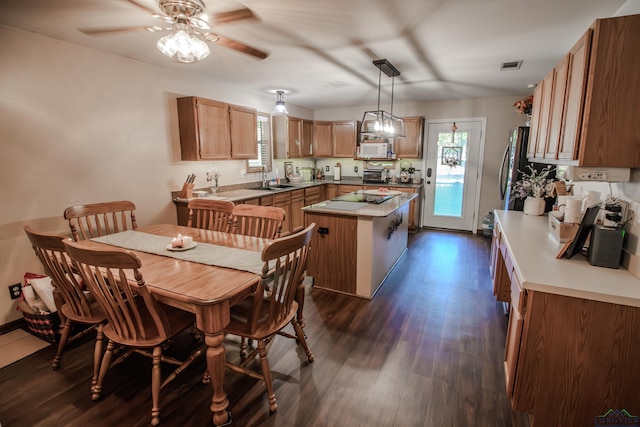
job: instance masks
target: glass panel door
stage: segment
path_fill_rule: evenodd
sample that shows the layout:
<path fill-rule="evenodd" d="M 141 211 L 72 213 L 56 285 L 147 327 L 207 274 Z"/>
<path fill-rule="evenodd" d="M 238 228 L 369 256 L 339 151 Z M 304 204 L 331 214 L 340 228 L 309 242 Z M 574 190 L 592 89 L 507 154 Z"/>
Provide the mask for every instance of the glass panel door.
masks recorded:
<path fill-rule="evenodd" d="M 476 225 L 479 184 L 479 172 L 481 168 L 479 164 L 482 141 L 482 133 L 483 123 L 478 120 L 463 120 L 459 121 L 435 121 L 427 123 L 427 153 L 424 170 L 425 198 L 423 209 L 423 226 L 475 231 Z"/>

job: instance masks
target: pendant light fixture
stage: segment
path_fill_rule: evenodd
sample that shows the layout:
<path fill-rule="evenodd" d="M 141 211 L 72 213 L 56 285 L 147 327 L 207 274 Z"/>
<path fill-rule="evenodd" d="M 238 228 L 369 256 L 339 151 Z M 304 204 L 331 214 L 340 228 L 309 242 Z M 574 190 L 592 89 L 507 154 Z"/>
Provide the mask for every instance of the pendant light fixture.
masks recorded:
<path fill-rule="evenodd" d="M 284 91 L 280 90 L 276 91 L 277 98 L 276 99 L 275 107 L 272 113 L 272 116 L 277 116 L 285 115 L 289 114 L 285 106 L 284 97 Z"/>
<path fill-rule="evenodd" d="M 379 70 L 378 101 L 377 111 L 366 111 L 363 116 L 360 133 L 367 139 L 382 139 L 400 137 L 405 137 L 404 124 L 402 119 L 393 115 L 393 106 L 394 84 L 395 77 L 401 74 L 387 59 L 373 60 L 373 63 Z M 380 108 L 381 76 L 383 72 L 392 79 L 391 112 L 389 113 Z"/>

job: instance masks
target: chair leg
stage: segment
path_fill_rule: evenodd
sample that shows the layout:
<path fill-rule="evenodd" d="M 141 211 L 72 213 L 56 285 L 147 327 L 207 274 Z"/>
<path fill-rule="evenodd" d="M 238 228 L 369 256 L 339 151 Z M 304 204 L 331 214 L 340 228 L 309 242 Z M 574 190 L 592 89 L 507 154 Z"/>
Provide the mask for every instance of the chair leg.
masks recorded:
<path fill-rule="evenodd" d="M 305 295 L 305 288 L 304 284 L 301 284 L 298 289 L 296 294 L 295 299 L 298 304 L 297 313 L 296 315 L 297 321 L 302 329 L 304 329 L 306 325 L 305 324 L 303 314 L 303 310 Z"/>
<path fill-rule="evenodd" d="M 113 353 L 115 347 L 115 343 L 110 340 L 100 366 L 100 370 L 97 382 L 92 388 L 92 400 L 96 401 L 100 398 L 102 389 L 102 385 L 107 372 L 110 366 Z"/>
<path fill-rule="evenodd" d="M 52 369 L 55 370 L 59 367 L 61 359 L 62 354 L 69 338 L 70 332 L 72 328 L 72 323 L 71 319 L 67 318 L 62 331 L 60 341 L 58 345 L 57 352 L 53 360 L 52 365 Z"/>
<path fill-rule="evenodd" d="M 294 328 L 299 344 L 301 344 L 305 352 L 310 363 L 314 361 L 313 355 L 308 346 L 305 337 L 305 335 L 299 323 L 294 319 L 292 319 L 291 323 Z"/>
<path fill-rule="evenodd" d="M 264 340 L 258 340 L 259 353 L 261 362 L 262 375 L 267 389 L 268 398 L 271 412 L 277 411 L 276 397 L 273 390 L 272 379 L 268 360 L 267 355 L 267 350 L 265 345 Z"/>
<path fill-rule="evenodd" d="M 104 324 L 99 324 L 97 327 L 96 340 L 94 350 L 94 367 L 92 381 L 91 390 L 93 392 L 98 380 L 99 371 L 103 355 L 104 343 L 104 337 L 103 330 Z"/>
<path fill-rule="evenodd" d="M 152 374 L 152 400 L 151 423 L 153 426 L 157 426 L 160 422 L 159 417 L 160 413 L 159 406 L 159 398 L 161 383 L 161 368 L 162 346 L 157 346 L 153 349 Z"/>

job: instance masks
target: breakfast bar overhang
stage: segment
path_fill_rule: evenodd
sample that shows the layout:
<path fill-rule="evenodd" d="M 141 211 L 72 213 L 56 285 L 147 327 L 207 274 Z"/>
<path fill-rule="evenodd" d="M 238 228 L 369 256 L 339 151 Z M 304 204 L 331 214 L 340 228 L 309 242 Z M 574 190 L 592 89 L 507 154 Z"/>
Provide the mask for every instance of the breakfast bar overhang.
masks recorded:
<path fill-rule="evenodd" d="M 380 190 L 360 190 L 340 197 L 304 207 L 305 224 L 315 222 L 317 226 L 313 236 L 307 275 L 313 278 L 314 287 L 348 294 L 369 299 L 373 297 L 397 262 L 407 249 L 409 203 L 417 194 L 382 189 Z"/>

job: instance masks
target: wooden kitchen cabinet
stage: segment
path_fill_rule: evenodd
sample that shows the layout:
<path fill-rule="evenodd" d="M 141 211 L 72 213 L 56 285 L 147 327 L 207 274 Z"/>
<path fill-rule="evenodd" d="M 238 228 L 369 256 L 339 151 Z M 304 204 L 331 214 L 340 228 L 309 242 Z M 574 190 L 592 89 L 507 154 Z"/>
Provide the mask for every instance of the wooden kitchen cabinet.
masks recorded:
<path fill-rule="evenodd" d="M 546 93 L 548 76 L 544 79 L 541 98 L 534 93 L 534 116 L 531 142 L 537 148 L 531 159 L 550 163 L 595 167 L 640 167 L 640 128 L 636 125 L 640 102 L 640 81 L 637 77 L 637 71 L 640 67 L 640 55 L 635 54 L 640 47 L 640 15 L 632 15 L 597 20 L 569 52 L 566 68 L 558 71 L 566 72 L 566 81 L 562 84 L 551 85 L 551 92 Z M 547 149 L 547 140 L 556 113 L 561 117 L 558 141 Z M 562 112 L 553 113 L 552 99 L 559 101 L 555 108 L 559 111 L 561 98 Z"/>
<path fill-rule="evenodd" d="M 337 195 L 340 196 L 357 191 L 359 191 L 363 189 L 363 185 L 357 185 L 339 184 L 337 190 Z"/>
<path fill-rule="evenodd" d="M 333 153 L 332 149 L 333 145 L 333 123 L 330 121 L 315 121 L 313 129 L 314 130 L 313 145 L 313 153 L 316 158 L 325 158 L 332 157 Z"/>
<path fill-rule="evenodd" d="M 181 153 L 182 160 L 206 160 L 231 159 L 229 111 L 226 103 L 195 97 L 184 97 L 177 99 Z"/>
<path fill-rule="evenodd" d="M 339 185 L 333 184 L 326 184 L 325 187 L 325 193 L 326 191 L 325 198 L 326 200 L 330 200 L 336 198 L 338 195 L 338 189 Z"/>
<path fill-rule="evenodd" d="M 592 35 L 592 31 L 590 28 L 572 48 L 569 53 L 569 59 L 565 101 L 562 122 L 562 133 L 558 144 L 557 157 L 560 160 L 571 160 L 577 158 L 577 150 L 578 138 L 582 124 L 582 120 L 581 113 L 584 107 L 584 93 L 587 79 L 588 63 L 590 56 Z"/>
<path fill-rule="evenodd" d="M 277 116 L 272 118 L 274 149 L 274 158 L 282 159 L 285 158 L 308 158 L 313 156 L 313 144 L 314 134 L 313 121 L 290 116 Z"/>
<path fill-rule="evenodd" d="M 420 195 L 409 202 L 409 211 L 407 220 L 408 222 L 408 227 L 410 232 L 417 232 L 420 228 L 419 221 L 420 217 L 421 199 L 421 188 L 391 187 L 395 190 L 407 193 L 416 193 Z"/>
<path fill-rule="evenodd" d="M 539 84 L 540 90 L 534 91 L 534 104 L 537 96 L 540 104 L 537 114 L 533 119 L 532 124 L 532 134 L 531 141 L 533 142 L 532 149 L 535 150 L 533 156 L 537 159 L 544 159 L 544 155 L 548 139 L 552 105 L 552 95 L 555 74 L 553 69 L 545 76 L 543 81 Z"/>
<path fill-rule="evenodd" d="M 508 252 L 506 243 L 502 238 L 502 234 L 498 223 L 494 223 L 494 228 L 492 240 L 491 252 L 490 269 L 493 286 L 493 293 L 497 301 L 511 303 L 511 293 L 513 270 L 513 262 Z"/>
<path fill-rule="evenodd" d="M 181 153 L 182 160 L 207 160 L 242 159 L 257 158 L 257 110 L 198 97 L 184 97 L 177 99 Z"/>
<path fill-rule="evenodd" d="M 314 186 L 316 187 L 311 187 L 304 189 L 304 205 L 306 206 L 318 203 L 322 201 L 322 186 Z"/>
<path fill-rule="evenodd" d="M 274 157 L 280 159 L 293 158 L 297 158 L 301 157 L 300 145 L 301 141 L 301 127 L 302 119 L 289 116 L 284 115 L 272 117 L 272 133 L 273 137 Z"/>
<path fill-rule="evenodd" d="M 313 150 L 314 130 L 314 122 L 310 120 L 305 120 L 303 119 L 301 123 L 301 144 L 300 149 L 301 151 L 300 156 L 306 158 L 311 158 L 314 154 Z"/>
<path fill-rule="evenodd" d="M 291 191 L 285 191 L 278 193 L 274 194 L 273 198 L 274 202 L 274 206 L 282 208 L 285 212 L 285 219 L 283 223 L 282 228 L 281 235 L 285 235 L 290 234 L 292 229 L 291 222 L 292 217 L 291 202 Z"/>
<path fill-rule="evenodd" d="M 235 105 L 229 105 L 230 140 L 231 146 L 231 158 L 236 159 L 258 159 L 257 122 L 257 110 Z"/>
<path fill-rule="evenodd" d="M 355 158 L 356 148 L 358 141 L 359 122 L 354 120 L 350 121 L 334 121 L 332 125 L 333 135 L 333 148 L 332 146 L 333 157 Z"/>
<path fill-rule="evenodd" d="M 405 117 L 403 120 L 405 131 L 405 137 L 397 138 L 394 139 L 394 150 L 397 158 L 422 158 L 424 127 L 424 117 Z"/>
<path fill-rule="evenodd" d="M 296 233 L 304 228 L 304 212 L 302 209 L 305 205 L 305 189 L 299 189 L 291 191 L 291 219 L 290 223 L 291 229 L 291 233 Z"/>
<path fill-rule="evenodd" d="M 511 285 L 511 296 L 512 304 L 510 304 L 509 317 L 505 347 L 504 363 L 507 395 L 513 398 L 517 365 L 521 342 L 524 323 L 524 313 L 526 302 L 526 292 L 520 289 L 521 286 L 516 274 Z"/>
<path fill-rule="evenodd" d="M 570 57 L 568 54 L 553 68 L 553 88 L 551 92 L 549 122 L 547 129 L 547 134 L 543 158 L 547 159 L 557 159 L 558 146 L 560 142 L 562 121 L 564 110 L 566 87 L 568 76 L 568 68 Z"/>

